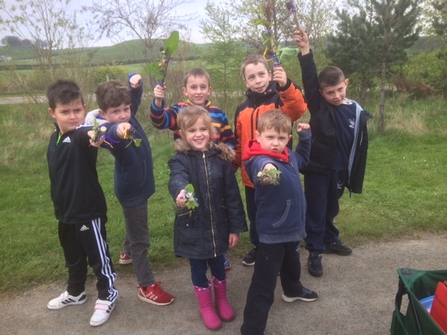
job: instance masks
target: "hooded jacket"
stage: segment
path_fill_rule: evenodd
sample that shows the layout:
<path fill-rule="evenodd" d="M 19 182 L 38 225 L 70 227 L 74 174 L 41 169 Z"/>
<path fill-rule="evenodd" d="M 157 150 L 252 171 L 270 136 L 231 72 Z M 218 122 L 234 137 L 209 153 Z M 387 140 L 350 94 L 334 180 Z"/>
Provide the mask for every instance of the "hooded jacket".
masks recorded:
<path fill-rule="evenodd" d="M 256 228 L 259 235 L 260 242 L 269 244 L 290 242 L 302 240 L 306 236 L 305 228 L 306 203 L 300 176 L 299 170 L 308 164 L 309 159 L 311 136 L 311 130 L 299 132 L 299 143 L 295 152 L 284 149 L 283 153 L 279 154 L 263 150 L 256 140 L 250 140 L 246 145 L 243 158 L 247 173 L 255 188 L 255 200 L 257 209 L 256 216 Z M 278 185 L 261 185 L 257 176 L 259 172 L 263 170 L 267 163 L 273 164 L 280 172 Z"/>
<path fill-rule="evenodd" d="M 246 143 L 253 138 L 257 127 L 257 121 L 260 116 L 268 111 L 276 108 L 281 110 L 289 116 L 293 122 L 297 120 L 304 114 L 307 109 L 307 105 L 304 100 L 300 88 L 296 86 L 288 78 L 287 83 L 284 87 L 280 88 L 276 82 L 271 81 L 266 91 L 262 93 L 255 92 L 249 89 L 246 93 L 247 98 L 242 104 L 237 107 L 235 117 L 236 156 L 234 162 L 235 169 L 241 166 L 241 172 L 243 185 L 254 188 L 246 172 L 245 167 L 242 163 L 242 158 Z"/>
<path fill-rule="evenodd" d="M 169 191 L 175 201 L 180 191 L 184 189 L 187 184 L 193 184 L 198 205 L 195 209 L 184 208 L 179 210 L 175 217 L 174 232 L 174 248 L 176 256 L 198 259 L 207 259 L 216 257 L 228 251 L 228 239 L 230 233 L 239 233 L 247 231 L 247 227 L 243 205 L 235 175 L 232 169 L 231 161 L 234 156 L 234 151 L 223 143 L 217 145 L 213 143 L 210 150 L 204 152 L 192 150 L 187 146 L 183 140 L 179 139 L 175 143 L 176 155 L 169 160 L 168 164 L 171 170 L 169 185 Z"/>
<path fill-rule="evenodd" d="M 334 159 L 337 142 L 337 130 L 334 118 L 335 106 L 327 102 L 321 94 L 319 88 L 317 71 L 312 52 L 303 56 L 300 52 L 298 56 L 301 67 L 305 94 L 311 116 L 310 123 L 312 131 L 312 143 L 310 159 L 309 165 L 302 170 L 303 173 L 310 172 L 325 174 L 330 174 Z M 359 104 L 352 100 L 347 100 L 356 105 L 356 119 L 354 131 L 354 140 L 349 158 L 349 162 L 347 167 L 348 173 L 348 180 L 345 186 L 353 193 L 362 193 L 363 184 L 366 167 L 368 144 L 367 122 L 372 116 L 367 112 L 361 108 Z"/>
<path fill-rule="evenodd" d="M 129 92 L 131 97 L 131 118 L 129 122 L 135 130 L 134 139 L 142 140 L 137 147 L 134 141 L 120 139 L 117 135 L 117 130 L 118 124 L 104 124 L 109 128 L 107 134 L 113 141 L 112 146 L 102 145 L 109 150 L 115 158 L 114 179 L 114 186 L 116 195 L 122 206 L 127 207 L 135 207 L 140 205 L 147 201 L 155 192 L 155 185 L 153 169 L 153 162 L 151 149 L 149 141 L 143 128 L 136 118 L 136 113 L 141 102 L 141 98 L 143 91 L 143 82 L 141 81 L 139 88 L 129 88 Z"/>

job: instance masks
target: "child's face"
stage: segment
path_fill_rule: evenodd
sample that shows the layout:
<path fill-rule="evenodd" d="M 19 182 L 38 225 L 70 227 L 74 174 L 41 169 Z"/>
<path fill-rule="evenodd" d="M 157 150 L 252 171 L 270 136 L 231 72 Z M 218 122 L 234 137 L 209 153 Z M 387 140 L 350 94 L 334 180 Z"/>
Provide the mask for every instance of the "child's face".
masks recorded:
<path fill-rule="evenodd" d="M 277 132 L 274 128 L 270 128 L 265 130 L 260 133 L 257 130 L 255 134 L 257 141 L 260 145 L 262 149 L 271 152 L 282 153 L 290 139 L 291 135 L 285 132 Z"/>
<path fill-rule="evenodd" d="M 256 64 L 249 64 L 245 67 L 244 74 L 244 80 L 247 87 L 251 90 L 255 92 L 261 93 L 265 92 L 269 85 L 270 79 L 271 81 L 271 76 L 268 70 L 263 63 L 258 63 Z"/>
<path fill-rule="evenodd" d="M 348 79 L 345 79 L 345 80 L 338 84 L 334 86 L 330 86 L 326 87 L 321 90 L 320 90 L 323 97 L 326 101 L 333 105 L 338 106 L 344 103 L 345 101 L 346 95 L 346 91 L 348 84 Z"/>
<path fill-rule="evenodd" d="M 204 122 L 203 118 L 199 118 L 194 125 L 188 128 L 184 131 L 180 131 L 182 138 L 190 145 L 193 150 L 202 151 L 207 151 L 208 149 L 207 145 L 210 140 L 210 131 L 208 127 Z"/>
<path fill-rule="evenodd" d="M 86 105 L 82 103 L 82 99 L 75 100 L 67 104 L 56 103 L 56 106 L 54 110 L 49 107 L 48 112 L 55 121 L 60 129 L 60 133 L 63 134 L 68 132 L 73 131 L 79 126 L 83 124 L 85 120 L 86 110 Z"/>
<path fill-rule="evenodd" d="M 190 76 L 187 80 L 186 87 L 183 87 L 183 93 L 194 105 L 203 106 L 211 93 L 211 88 L 206 77 L 202 76 Z"/>
<path fill-rule="evenodd" d="M 125 122 L 129 122 L 131 118 L 131 110 L 130 105 L 126 105 L 124 103 L 117 107 L 109 107 L 105 112 L 101 110 L 100 111 L 101 116 L 107 121 L 113 124 Z"/>

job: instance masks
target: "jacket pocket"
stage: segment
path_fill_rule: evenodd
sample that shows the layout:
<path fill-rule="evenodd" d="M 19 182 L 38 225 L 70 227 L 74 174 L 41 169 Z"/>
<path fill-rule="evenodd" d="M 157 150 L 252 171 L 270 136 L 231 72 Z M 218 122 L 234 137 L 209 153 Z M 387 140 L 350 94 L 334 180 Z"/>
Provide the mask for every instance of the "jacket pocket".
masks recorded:
<path fill-rule="evenodd" d="M 193 210 L 189 210 L 186 212 L 182 212 L 176 215 L 176 225 L 186 228 L 195 226 L 194 225 L 193 218 Z"/>
<path fill-rule="evenodd" d="M 282 216 L 281 216 L 280 220 L 272 224 L 272 227 L 275 228 L 279 228 L 286 220 L 289 214 L 291 204 L 291 200 L 286 200 L 286 206 Z"/>

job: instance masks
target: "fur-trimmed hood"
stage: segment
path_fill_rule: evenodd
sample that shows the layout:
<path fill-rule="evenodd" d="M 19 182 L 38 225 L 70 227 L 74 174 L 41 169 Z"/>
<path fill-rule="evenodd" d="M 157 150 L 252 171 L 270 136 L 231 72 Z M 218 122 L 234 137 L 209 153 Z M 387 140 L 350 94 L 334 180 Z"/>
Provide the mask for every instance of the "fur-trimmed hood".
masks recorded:
<path fill-rule="evenodd" d="M 218 144 L 213 143 L 215 142 L 209 142 L 208 149 L 210 150 L 214 149 L 218 151 L 218 155 L 223 159 L 231 162 L 233 161 L 235 156 L 235 152 L 233 148 L 228 147 L 225 143 L 221 142 Z M 186 155 L 191 151 L 193 150 L 189 144 L 182 139 L 177 139 L 174 143 L 174 150 L 179 153 L 182 153 Z"/>

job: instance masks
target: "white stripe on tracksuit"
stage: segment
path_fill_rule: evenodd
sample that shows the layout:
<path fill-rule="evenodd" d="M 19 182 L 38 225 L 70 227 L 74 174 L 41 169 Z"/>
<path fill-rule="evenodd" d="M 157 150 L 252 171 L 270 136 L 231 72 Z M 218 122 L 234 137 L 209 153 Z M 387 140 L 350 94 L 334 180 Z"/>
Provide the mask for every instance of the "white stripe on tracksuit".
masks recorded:
<path fill-rule="evenodd" d="M 101 272 L 104 276 L 108 278 L 109 282 L 109 295 L 107 298 L 108 301 L 115 301 L 118 295 L 118 291 L 114 287 L 114 283 L 116 280 L 116 273 L 114 272 L 110 263 L 110 259 L 107 255 L 107 244 L 103 237 L 101 233 L 101 218 L 92 220 L 92 226 L 96 238 L 99 255 L 101 259 L 102 269 L 101 267 Z"/>

